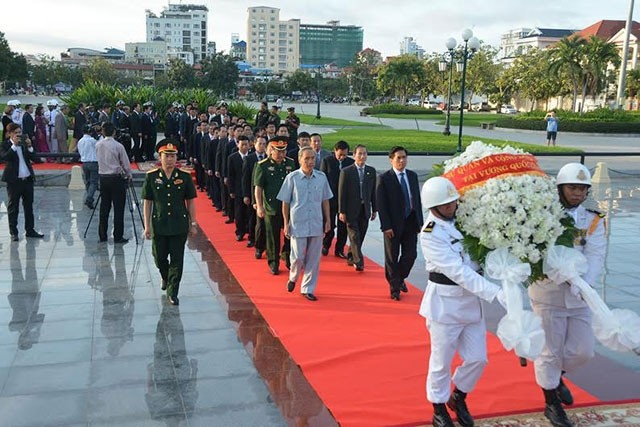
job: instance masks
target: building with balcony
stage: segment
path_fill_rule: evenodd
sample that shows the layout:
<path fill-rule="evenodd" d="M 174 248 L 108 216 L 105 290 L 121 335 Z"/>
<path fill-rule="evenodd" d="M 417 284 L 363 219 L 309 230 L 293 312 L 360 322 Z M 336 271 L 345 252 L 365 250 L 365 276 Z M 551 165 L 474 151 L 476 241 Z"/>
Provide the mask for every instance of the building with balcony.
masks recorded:
<path fill-rule="evenodd" d="M 424 49 L 420 46 L 417 43 L 412 37 L 404 37 L 402 42 L 400 42 L 400 55 L 411 55 L 415 56 L 419 58 L 423 58 L 425 53 Z"/>
<path fill-rule="evenodd" d="M 501 46 L 499 54 L 499 60 L 503 63 L 508 65 L 512 63 L 518 55 L 521 55 L 533 48 L 543 49 L 578 31 L 574 29 L 563 29 L 537 28 L 523 28 L 511 30 L 501 36 Z"/>
<path fill-rule="evenodd" d="M 189 4 L 170 4 L 158 15 L 146 9 L 146 42 L 164 40 L 167 45 L 167 51 L 178 57 L 187 57 L 193 56 L 191 63 L 201 61 L 207 54 L 207 33 L 208 9 L 205 5 Z"/>
<path fill-rule="evenodd" d="M 273 73 L 279 73 L 292 72 L 299 68 L 300 62 L 299 36 L 300 24 L 300 19 L 292 19 L 285 21 L 280 20 L 280 9 L 269 7 L 260 6 L 248 8 L 247 31 L 246 60 L 252 68 L 262 72 Z"/>
<path fill-rule="evenodd" d="M 125 43 L 125 61 L 134 64 L 152 64 L 164 66 L 168 61 L 167 50 L 167 43 L 164 41 L 153 41 L 151 42 L 141 42 Z"/>

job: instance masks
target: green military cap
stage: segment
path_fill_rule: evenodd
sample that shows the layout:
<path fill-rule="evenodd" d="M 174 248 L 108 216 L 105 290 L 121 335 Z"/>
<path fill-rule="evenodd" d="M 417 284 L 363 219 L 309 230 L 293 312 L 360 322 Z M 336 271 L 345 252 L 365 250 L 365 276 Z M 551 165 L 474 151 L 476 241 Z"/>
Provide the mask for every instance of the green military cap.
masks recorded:
<path fill-rule="evenodd" d="M 156 144 L 155 149 L 159 154 L 166 153 L 172 154 L 178 152 L 178 146 L 176 142 L 172 139 L 170 138 L 165 138 L 160 141 Z"/>
<path fill-rule="evenodd" d="M 275 136 L 269 140 L 269 146 L 274 149 L 281 151 L 286 150 L 288 143 L 288 137 L 282 136 Z"/>

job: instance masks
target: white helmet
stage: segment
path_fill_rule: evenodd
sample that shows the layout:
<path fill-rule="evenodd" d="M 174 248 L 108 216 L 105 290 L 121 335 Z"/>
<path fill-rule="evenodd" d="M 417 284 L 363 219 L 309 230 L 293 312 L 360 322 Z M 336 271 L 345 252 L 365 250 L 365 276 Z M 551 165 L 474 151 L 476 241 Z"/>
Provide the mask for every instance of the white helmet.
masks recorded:
<path fill-rule="evenodd" d="M 46 102 L 47 107 L 48 106 L 56 106 L 58 105 L 58 101 L 54 99 L 52 99 Z"/>
<path fill-rule="evenodd" d="M 561 168 L 558 173 L 556 179 L 556 185 L 569 184 L 581 184 L 591 186 L 591 175 L 587 167 L 582 164 L 578 163 L 568 163 Z"/>
<path fill-rule="evenodd" d="M 422 205 L 424 209 L 431 209 L 431 208 L 449 203 L 459 199 L 459 194 L 452 182 L 446 178 L 437 176 L 439 177 L 432 177 L 425 182 L 422 188 L 421 193 Z"/>
<path fill-rule="evenodd" d="M 19 100 L 15 99 L 13 100 L 9 100 L 7 103 L 7 105 L 16 107 L 21 105 L 21 102 Z"/>

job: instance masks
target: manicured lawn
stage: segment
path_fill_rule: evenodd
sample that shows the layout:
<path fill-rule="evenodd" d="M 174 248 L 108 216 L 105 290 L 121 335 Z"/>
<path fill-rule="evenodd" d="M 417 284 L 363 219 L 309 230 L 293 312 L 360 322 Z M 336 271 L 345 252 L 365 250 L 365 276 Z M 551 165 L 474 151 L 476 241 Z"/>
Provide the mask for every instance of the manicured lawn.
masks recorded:
<path fill-rule="evenodd" d="M 446 119 L 446 115 L 444 112 L 441 114 L 410 114 L 406 115 L 400 114 L 381 114 L 373 115 L 374 117 L 385 118 L 419 120 L 433 120 L 440 124 L 444 125 Z M 472 112 L 470 113 L 464 112 L 464 124 L 470 126 L 475 126 L 479 127 L 481 123 L 495 123 L 496 119 L 502 116 L 491 113 L 478 113 Z M 460 113 L 459 111 L 451 111 L 450 120 L 451 126 L 458 126 Z"/>
<path fill-rule="evenodd" d="M 346 140 L 352 148 L 357 144 L 365 144 L 370 152 L 387 152 L 392 146 L 401 145 L 411 151 L 455 152 L 457 145 L 457 135 L 445 136 L 438 132 L 434 132 L 411 130 L 400 130 L 378 129 L 374 130 L 362 129 L 345 129 L 332 133 L 325 133 L 323 137 L 325 147 L 332 147 L 338 140 Z M 499 146 L 509 145 L 521 148 L 526 151 L 534 153 L 548 152 L 569 153 L 582 152 L 578 150 L 562 147 L 551 147 L 485 138 L 481 141 Z M 479 138 L 470 136 L 463 136 L 463 147 Z"/>
<path fill-rule="evenodd" d="M 341 127 L 346 126 L 369 127 L 375 127 L 380 128 L 385 126 L 375 123 L 370 123 L 355 121 L 341 119 L 329 117 L 322 116 L 321 119 L 316 119 L 315 115 L 307 114 L 297 114 L 302 124 L 314 126 L 330 126 Z M 286 114 L 280 114 L 282 122 L 283 123 L 286 118 Z"/>

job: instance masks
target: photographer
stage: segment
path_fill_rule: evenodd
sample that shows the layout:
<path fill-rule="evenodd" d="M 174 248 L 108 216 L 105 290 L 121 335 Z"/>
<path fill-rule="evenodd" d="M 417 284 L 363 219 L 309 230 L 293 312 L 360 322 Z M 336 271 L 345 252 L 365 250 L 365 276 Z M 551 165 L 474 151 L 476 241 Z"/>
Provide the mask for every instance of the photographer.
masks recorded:
<path fill-rule="evenodd" d="M 102 126 L 103 139 L 96 144 L 96 153 L 100 183 L 100 198 L 101 196 L 99 227 L 99 236 L 100 242 L 107 242 L 108 221 L 112 204 L 114 209 L 114 224 L 113 233 L 114 243 L 127 243 L 129 239 L 123 238 L 124 226 L 124 212 L 127 181 L 132 178 L 129 159 L 123 145 L 114 139 L 115 129 L 111 122 L 105 122 Z"/>
<path fill-rule="evenodd" d="M 546 114 L 544 119 L 547 123 L 546 132 L 547 130 L 547 146 L 551 145 L 556 146 L 556 140 L 558 128 L 558 120 L 555 111 L 551 111 Z"/>

